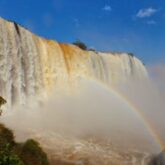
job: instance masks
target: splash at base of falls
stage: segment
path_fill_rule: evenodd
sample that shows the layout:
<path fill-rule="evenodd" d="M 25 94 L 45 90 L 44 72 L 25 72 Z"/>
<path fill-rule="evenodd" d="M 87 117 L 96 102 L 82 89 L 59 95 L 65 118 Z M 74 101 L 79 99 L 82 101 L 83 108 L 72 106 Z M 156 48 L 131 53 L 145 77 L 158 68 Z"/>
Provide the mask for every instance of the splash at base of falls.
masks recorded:
<path fill-rule="evenodd" d="M 136 150 L 123 150 L 119 148 L 114 147 L 111 141 L 103 139 L 92 138 L 92 137 L 84 139 L 81 139 L 66 137 L 59 134 L 47 133 L 46 135 L 40 134 L 41 135 L 31 136 L 34 137 L 41 142 L 44 148 L 47 152 L 51 161 L 52 165 L 55 164 L 82 165 L 116 165 L 120 164 L 125 165 L 148 165 L 152 157 L 149 153 Z"/>
<path fill-rule="evenodd" d="M 121 147 L 116 147 L 116 144 L 111 141 L 111 139 L 101 139 L 99 136 L 98 138 L 94 135 L 92 135 L 96 137 L 89 136 L 85 137 L 68 136 L 57 131 L 42 131 L 44 130 L 36 131 L 31 128 L 27 130 L 29 131 L 22 130 L 24 131 L 20 130 L 15 131 L 16 133 L 17 140 L 20 141 L 25 138 L 32 138 L 38 141 L 41 145 L 44 150 L 48 155 L 50 162 L 51 165 L 56 165 L 54 164 L 63 165 L 116 165 L 120 164 L 125 165 L 149 165 L 150 162 L 152 158 L 152 153 L 141 150 L 130 148 L 125 149 Z"/>
<path fill-rule="evenodd" d="M 17 141 L 22 141 L 28 138 L 33 138 L 40 142 L 42 146 L 48 154 L 53 165 L 57 163 L 72 165 L 76 164 L 79 165 L 107 165 L 111 164 L 140 165 L 146 165 L 150 161 L 151 155 L 159 150 L 156 143 L 139 117 L 119 98 L 106 88 L 97 83 L 87 81 L 89 82 L 83 82 L 82 90 L 74 94 L 58 95 L 56 90 L 55 94 L 51 96 L 47 102 L 40 105 L 25 107 L 22 112 L 22 107 L 16 109 L 2 118 L 4 123 L 9 127 L 13 129 L 16 134 Z"/>
<path fill-rule="evenodd" d="M 70 165 L 74 164 L 79 165 L 108 165 L 112 164 L 137 165 L 147 165 L 151 154 L 160 151 L 160 147 L 157 143 L 157 138 L 153 137 L 152 129 L 148 129 L 148 121 L 138 112 L 144 112 L 160 126 L 163 122 L 164 112 L 160 111 L 164 106 L 163 99 L 159 97 L 155 99 L 155 93 L 150 92 L 152 88 L 146 91 L 146 86 L 141 88 L 139 80 L 144 79 L 148 81 L 148 74 L 142 62 L 132 55 L 125 53 L 107 53 L 92 51 L 84 51 L 73 45 L 60 43 L 44 39 L 33 34 L 17 24 L 0 18 L 0 94 L 8 101 L 7 112 L 2 118 L 2 122 L 15 131 L 17 140 L 21 141 L 31 137 L 38 140 L 48 153 L 53 165 L 56 163 L 60 164 Z M 132 107 L 124 97 L 116 92 L 113 87 L 119 86 L 123 84 L 122 94 L 130 98 L 132 104 L 136 103 L 137 107 Z M 134 80 L 132 85 L 127 83 L 127 80 Z M 83 80 L 88 82 L 86 85 L 80 85 Z M 88 81 L 98 81 L 100 84 L 94 82 L 90 83 Z M 108 87 L 103 89 L 101 83 Z M 165 132 L 163 128 L 160 132 Z M 61 90 L 65 90 L 64 94 Z M 154 94 L 154 98 L 150 99 Z"/>

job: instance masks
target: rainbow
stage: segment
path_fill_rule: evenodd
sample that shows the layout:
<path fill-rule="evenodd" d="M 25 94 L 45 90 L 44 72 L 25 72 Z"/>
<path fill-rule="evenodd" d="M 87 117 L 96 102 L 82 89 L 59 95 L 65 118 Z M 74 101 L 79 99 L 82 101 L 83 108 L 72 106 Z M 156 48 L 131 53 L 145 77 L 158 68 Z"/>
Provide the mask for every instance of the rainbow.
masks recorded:
<path fill-rule="evenodd" d="M 37 36 L 14 22 L 10 22 L 0 18 L 0 23 L 1 27 L 0 32 L 0 38 L 3 42 L 0 43 L 1 50 L 0 54 L 2 54 L 0 66 L 1 67 L 0 74 L 0 95 L 7 99 L 9 107 L 13 105 L 14 103 L 25 104 L 27 99 L 39 94 L 51 92 L 54 86 L 59 87 L 70 86 L 71 82 L 77 82 L 80 77 L 85 78 L 97 79 L 103 82 L 115 83 L 122 82 L 132 77 L 136 77 L 140 79 L 148 76 L 147 71 L 141 61 L 132 55 L 125 53 L 113 53 L 109 52 L 107 53 L 91 51 L 85 51 L 74 45 L 66 44 L 62 44 L 55 41 L 51 41 Z M 117 97 L 120 98 L 127 107 L 136 113 L 143 122 L 148 131 L 162 149 L 163 146 L 160 140 L 159 136 L 151 122 L 145 116 L 136 105 L 135 105 L 125 96 L 115 89 L 106 87 Z M 104 88 L 105 84 L 103 84 Z"/>
<path fill-rule="evenodd" d="M 121 99 L 126 106 L 136 114 L 143 123 L 145 127 L 149 133 L 150 135 L 158 146 L 161 152 L 164 148 L 164 145 L 161 140 L 159 134 L 156 130 L 155 126 L 152 123 L 145 115 L 138 107 L 139 106 L 134 105 L 129 99 L 115 88 L 109 88 L 109 86 L 107 86 L 101 82 L 97 82 L 100 84 L 105 88 L 114 94 L 117 98 Z"/>

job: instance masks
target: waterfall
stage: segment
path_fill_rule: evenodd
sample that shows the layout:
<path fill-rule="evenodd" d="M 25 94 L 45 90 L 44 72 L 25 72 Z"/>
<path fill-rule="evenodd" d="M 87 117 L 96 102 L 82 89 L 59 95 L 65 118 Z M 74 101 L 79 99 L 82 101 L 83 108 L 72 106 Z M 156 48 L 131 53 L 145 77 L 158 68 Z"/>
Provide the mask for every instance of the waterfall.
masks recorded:
<path fill-rule="evenodd" d="M 48 95 L 51 90 L 58 87 L 73 86 L 74 88 L 74 83 L 78 83 L 82 79 L 88 79 L 97 80 L 109 86 L 123 82 L 131 78 L 136 77 L 138 78 L 147 77 L 147 72 L 144 66 L 139 59 L 130 55 L 126 53 L 109 53 L 90 51 L 86 51 L 82 50 L 76 46 L 69 44 L 65 44 L 50 40 L 45 39 L 37 36 L 14 22 L 10 22 L 0 18 L 0 95 L 4 97 L 8 101 L 8 105 L 11 105 L 16 102 L 19 103 L 24 104 L 28 98 L 42 94 Z"/>

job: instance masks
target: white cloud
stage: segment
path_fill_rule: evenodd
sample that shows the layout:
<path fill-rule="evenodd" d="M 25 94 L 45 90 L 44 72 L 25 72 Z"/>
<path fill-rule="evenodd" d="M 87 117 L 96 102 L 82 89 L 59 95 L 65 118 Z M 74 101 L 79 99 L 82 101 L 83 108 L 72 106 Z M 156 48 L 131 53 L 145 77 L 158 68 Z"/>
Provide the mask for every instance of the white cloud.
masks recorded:
<path fill-rule="evenodd" d="M 151 17 L 153 15 L 157 12 L 157 9 L 150 7 L 145 9 L 140 9 L 137 14 L 136 16 L 140 18 Z"/>
<path fill-rule="evenodd" d="M 112 9 L 110 5 L 106 5 L 102 8 L 105 12 L 106 11 L 110 12 Z"/>

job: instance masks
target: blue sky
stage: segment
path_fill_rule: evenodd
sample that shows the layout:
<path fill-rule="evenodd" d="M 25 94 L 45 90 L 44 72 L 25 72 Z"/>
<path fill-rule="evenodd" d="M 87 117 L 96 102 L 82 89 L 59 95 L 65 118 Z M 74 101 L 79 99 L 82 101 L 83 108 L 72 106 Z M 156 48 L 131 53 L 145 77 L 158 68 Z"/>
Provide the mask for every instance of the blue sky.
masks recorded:
<path fill-rule="evenodd" d="M 90 47 L 92 47 L 98 50 L 105 51 L 132 52 L 145 63 L 152 63 L 160 61 L 165 58 L 165 0 L 46 0 L 0 0 L 0 16 L 7 19 L 13 20 L 28 28 L 35 33 L 39 35 L 50 39 L 54 39 L 61 42 L 73 42 L 77 39 L 79 39 L 86 43 Z"/>

